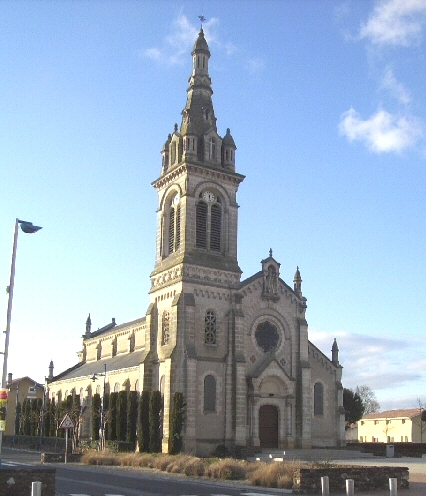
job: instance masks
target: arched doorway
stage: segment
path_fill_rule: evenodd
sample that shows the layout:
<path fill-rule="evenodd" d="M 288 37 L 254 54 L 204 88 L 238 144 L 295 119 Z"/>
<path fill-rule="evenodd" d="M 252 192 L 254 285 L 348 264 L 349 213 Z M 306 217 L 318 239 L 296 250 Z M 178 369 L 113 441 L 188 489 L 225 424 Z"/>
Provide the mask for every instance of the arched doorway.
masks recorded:
<path fill-rule="evenodd" d="M 260 448 L 278 448 L 278 407 L 271 405 L 262 405 L 259 410 L 259 430 Z"/>

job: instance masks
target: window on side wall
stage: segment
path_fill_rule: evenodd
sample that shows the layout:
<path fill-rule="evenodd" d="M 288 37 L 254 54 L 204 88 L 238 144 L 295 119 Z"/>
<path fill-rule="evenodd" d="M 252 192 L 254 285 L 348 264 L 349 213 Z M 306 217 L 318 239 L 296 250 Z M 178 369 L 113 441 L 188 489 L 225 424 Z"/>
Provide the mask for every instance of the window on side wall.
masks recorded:
<path fill-rule="evenodd" d="M 322 416 L 324 413 L 324 390 L 323 385 L 319 382 L 317 382 L 314 386 L 314 415 L 317 416 Z"/>

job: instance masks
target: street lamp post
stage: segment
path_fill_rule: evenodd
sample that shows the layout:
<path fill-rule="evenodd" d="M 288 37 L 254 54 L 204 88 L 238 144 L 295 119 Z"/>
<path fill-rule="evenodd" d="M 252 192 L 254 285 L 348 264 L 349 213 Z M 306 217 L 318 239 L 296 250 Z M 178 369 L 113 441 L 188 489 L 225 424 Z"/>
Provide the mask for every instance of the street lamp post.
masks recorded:
<path fill-rule="evenodd" d="M 9 285 L 7 288 L 8 295 L 7 318 L 5 336 L 5 345 L 3 355 L 3 366 L 1 384 L 1 388 L 5 390 L 7 383 L 7 365 L 9 344 L 10 328 L 13 296 L 16 258 L 18 236 L 18 226 L 20 226 L 22 231 L 26 233 L 35 233 L 43 227 L 35 226 L 30 222 L 24 221 L 17 218 L 15 221 L 12 254 L 10 277 Z M 3 431 L 0 431 L 0 455 L 1 457 L 2 439 Z M 1 466 L 1 459 L 0 464 Z"/>

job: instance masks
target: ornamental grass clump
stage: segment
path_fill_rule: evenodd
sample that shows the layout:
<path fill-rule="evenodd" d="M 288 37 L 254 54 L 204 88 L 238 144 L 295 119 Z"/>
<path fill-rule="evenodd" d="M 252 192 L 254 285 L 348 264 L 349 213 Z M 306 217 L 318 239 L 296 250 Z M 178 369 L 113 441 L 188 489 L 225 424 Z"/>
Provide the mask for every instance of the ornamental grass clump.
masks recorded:
<path fill-rule="evenodd" d="M 258 462 L 253 466 L 253 470 L 248 473 L 247 477 L 251 484 L 258 486 L 266 487 L 291 489 L 293 485 L 293 481 L 294 475 L 300 467 L 300 462 L 296 461 L 291 461 L 287 462 Z"/>
<path fill-rule="evenodd" d="M 198 458 L 193 456 L 187 455 L 176 455 L 169 457 L 169 462 L 167 466 L 165 471 L 169 473 L 184 474 L 190 476 L 198 476 L 203 475 L 204 471 L 204 465 L 202 461 Z"/>
<path fill-rule="evenodd" d="M 104 451 L 100 452 L 100 451 L 91 450 L 84 453 L 82 457 L 82 463 L 90 465 L 120 466 L 120 459 L 117 454 Z"/>
<path fill-rule="evenodd" d="M 243 480 L 246 478 L 247 466 L 247 462 L 230 458 L 220 459 L 208 465 L 205 470 L 205 475 L 210 478 L 216 479 L 227 480 Z"/>
<path fill-rule="evenodd" d="M 183 472 L 186 476 L 193 477 L 200 477 L 205 475 L 205 461 L 202 459 L 195 457 L 189 457 L 187 464 L 183 467 Z"/>

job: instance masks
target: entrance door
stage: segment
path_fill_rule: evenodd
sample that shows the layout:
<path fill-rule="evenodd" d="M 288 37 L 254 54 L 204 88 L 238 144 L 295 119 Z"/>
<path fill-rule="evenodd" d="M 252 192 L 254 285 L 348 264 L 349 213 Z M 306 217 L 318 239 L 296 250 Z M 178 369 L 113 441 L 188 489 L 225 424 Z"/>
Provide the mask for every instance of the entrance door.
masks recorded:
<path fill-rule="evenodd" d="M 278 410 L 276 406 L 268 405 L 262 405 L 259 410 L 259 428 L 260 448 L 278 448 Z"/>

